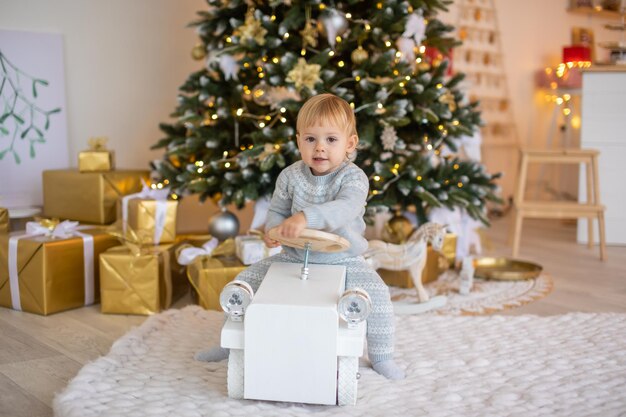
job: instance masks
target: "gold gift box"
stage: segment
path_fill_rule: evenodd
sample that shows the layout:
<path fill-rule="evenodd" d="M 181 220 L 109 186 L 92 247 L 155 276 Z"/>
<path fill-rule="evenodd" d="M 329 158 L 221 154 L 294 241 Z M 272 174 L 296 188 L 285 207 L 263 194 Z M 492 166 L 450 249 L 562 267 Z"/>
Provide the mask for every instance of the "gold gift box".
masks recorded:
<path fill-rule="evenodd" d="M 117 246 L 110 249 L 100 255 L 100 275 L 101 313 L 107 313 L 149 315 L 168 308 L 187 291 L 188 287 L 185 275 L 185 268 L 176 262 L 176 250 L 179 244 L 168 244 L 156 246 L 143 246 L 138 254 L 134 254 L 128 246 Z"/>
<path fill-rule="evenodd" d="M 176 224 L 178 201 L 170 200 L 165 201 L 166 207 L 166 217 L 162 233 L 159 241 L 155 241 L 156 214 L 158 201 L 146 199 L 130 199 L 128 202 L 128 217 L 127 221 L 128 227 L 136 232 L 141 238 L 143 244 L 162 244 L 174 242 L 176 239 Z"/>
<path fill-rule="evenodd" d="M 212 257 L 205 256 L 201 256 L 195 259 L 187 268 L 187 274 L 189 281 L 197 294 L 199 305 L 206 309 L 218 310 L 222 311 L 219 299 L 220 294 L 225 285 L 232 281 L 238 274 L 248 268 L 233 254 L 229 255 Z"/>
<path fill-rule="evenodd" d="M 80 236 L 67 239 L 55 239 L 43 236 L 27 237 L 18 240 L 17 263 L 21 307 L 23 311 L 44 315 L 84 306 L 85 298 L 83 240 Z M 12 308 L 11 293 L 8 269 L 8 241 L 11 236 L 23 234 L 23 232 L 0 235 L 0 306 Z M 94 236 L 94 296 L 97 301 L 99 290 L 98 255 L 110 248 L 119 244 L 118 240 L 101 229 L 94 228 L 79 231 Z"/>
<path fill-rule="evenodd" d="M 43 172 L 44 216 L 50 217 L 75 220 L 88 223 L 99 224 L 110 224 L 116 220 L 116 201 L 122 196 L 142 191 L 142 179 L 148 180 L 150 171 L 140 170 L 129 170 L 105 172 L 91 172 L 81 173 L 75 170 L 48 170 Z"/>
<path fill-rule="evenodd" d="M 456 234 L 451 233 L 447 233 L 444 238 L 441 254 L 437 252 L 429 245 L 427 251 L 427 258 L 425 266 L 422 272 L 422 283 L 428 283 L 437 280 L 441 273 L 450 267 L 454 265 L 456 257 L 456 246 L 457 238 Z M 414 286 L 411 276 L 408 270 L 394 271 L 381 268 L 377 271 L 387 285 L 391 286 L 395 286 L 403 288 L 413 288 Z"/>
<path fill-rule="evenodd" d="M 109 150 L 88 150 L 79 152 L 78 157 L 78 168 L 80 172 L 105 172 L 114 170 L 114 152 Z"/>

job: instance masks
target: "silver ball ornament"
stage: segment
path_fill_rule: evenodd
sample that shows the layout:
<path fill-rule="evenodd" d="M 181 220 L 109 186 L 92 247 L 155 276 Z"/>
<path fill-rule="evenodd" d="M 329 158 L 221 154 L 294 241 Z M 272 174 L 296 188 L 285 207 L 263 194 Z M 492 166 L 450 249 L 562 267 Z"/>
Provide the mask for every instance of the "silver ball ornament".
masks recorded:
<path fill-rule="evenodd" d="M 223 241 L 231 237 L 237 236 L 240 226 L 238 218 L 231 212 L 223 208 L 222 211 L 209 219 L 209 228 L 208 226 L 209 233 L 220 241 Z"/>

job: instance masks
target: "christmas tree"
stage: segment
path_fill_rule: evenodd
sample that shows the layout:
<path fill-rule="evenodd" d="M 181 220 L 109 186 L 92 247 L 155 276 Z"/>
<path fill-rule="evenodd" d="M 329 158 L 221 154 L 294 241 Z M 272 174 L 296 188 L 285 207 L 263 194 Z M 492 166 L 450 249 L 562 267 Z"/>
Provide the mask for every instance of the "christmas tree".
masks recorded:
<path fill-rule="evenodd" d="M 307 98 L 321 92 L 333 93 L 348 101 L 355 111 L 360 142 L 356 163 L 368 174 L 370 181 L 368 208 L 387 207 L 397 210 L 414 209 L 420 221 L 426 221 L 429 209 L 434 207 L 463 208 L 474 218 L 486 221 L 484 211 L 487 200 L 497 201 L 495 180 L 479 163 L 461 160 L 449 155 L 456 150 L 455 138 L 473 134 L 481 122 L 476 103 L 468 103 L 459 85 L 464 75 L 448 75 L 448 60 L 428 58 L 438 54 L 445 54 L 460 42 L 447 35 L 454 29 L 436 19 L 436 14 L 451 3 L 447 0 L 353 0 L 329 2 L 293 0 L 256 1 L 252 0 L 208 0 L 209 9 L 198 13 L 199 19 L 193 23 L 202 41 L 192 51 L 194 58 L 206 60 L 203 68 L 189 76 L 180 89 L 174 123 L 160 125 L 166 136 L 153 147 L 166 149 L 164 158 L 154 163 L 163 180 L 178 196 L 197 192 L 201 199 L 210 198 L 221 205 L 232 203 L 240 207 L 248 201 L 271 196 L 277 176 L 284 167 L 299 159 L 295 138 L 295 123 L 298 111 Z"/>

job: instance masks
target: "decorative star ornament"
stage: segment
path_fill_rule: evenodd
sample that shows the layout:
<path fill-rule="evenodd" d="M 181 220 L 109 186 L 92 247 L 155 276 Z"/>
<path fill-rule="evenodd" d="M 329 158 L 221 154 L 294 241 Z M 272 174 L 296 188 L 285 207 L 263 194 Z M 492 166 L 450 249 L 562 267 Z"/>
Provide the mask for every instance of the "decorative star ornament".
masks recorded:
<path fill-rule="evenodd" d="M 315 85 L 321 80 L 320 76 L 321 66 L 317 64 L 308 64 L 304 58 L 299 58 L 297 63 L 287 75 L 286 81 L 294 83 L 297 91 L 301 90 L 304 86 L 312 91 Z"/>
<path fill-rule="evenodd" d="M 300 31 L 303 41 L 303 48 L 310 46 L 314 48 L 317 46 L 318 42 L 317 38 L 318 36 L 318 32 L 316 28 L 312 25 L 310 21 L 307 21 L 303 30 Z"/>
<path fill-rule="evenodd" d="M 255 18 L 254 13 L 254 9 L 250 8 L 246 14 L 245 23 L 234 31 L 234 34 L 241 37 L 243 42 L 248 42 L 246 43 L 254 42 L 261 46 L 265 44 L 265 38 L 267 31 L 262 25 L 261 21 Z"/>

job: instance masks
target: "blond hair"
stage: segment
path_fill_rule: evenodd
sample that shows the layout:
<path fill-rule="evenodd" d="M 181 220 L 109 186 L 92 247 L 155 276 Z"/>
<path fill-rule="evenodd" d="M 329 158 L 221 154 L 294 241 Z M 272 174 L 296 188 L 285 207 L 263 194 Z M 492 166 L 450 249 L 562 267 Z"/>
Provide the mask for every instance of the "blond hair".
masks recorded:
<path fill-rule="evenodd" d="M 314 96 L 307 100 L 298 113 L 296 128 L 298 134 L 304 129 L 308 127 L 322 125 L 330 125 L 344 128 L 346 133 L 350 136 L 354 135 L 358 137 L 356 129 L 356 121 L 353 110 L 346 101 L 332 94 L 325 93 Z"/>

